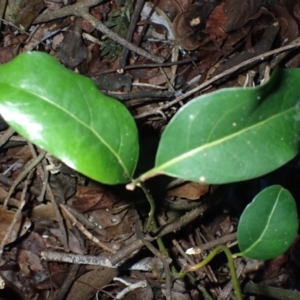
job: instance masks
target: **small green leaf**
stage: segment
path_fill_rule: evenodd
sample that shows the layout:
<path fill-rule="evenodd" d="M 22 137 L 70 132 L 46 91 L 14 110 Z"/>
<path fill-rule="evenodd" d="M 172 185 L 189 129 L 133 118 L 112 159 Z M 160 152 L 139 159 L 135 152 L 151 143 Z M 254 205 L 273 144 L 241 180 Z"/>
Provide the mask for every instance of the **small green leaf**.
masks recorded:
<path fill-rule="evenodd" d="M 244 180 L 263 175 L 279 167 L 295 157 L 298 152 L 298 147 L 300 127 L 300 107 L 298 85 L 300 81 L 300 68 L 290 70 L 277 70 L 267 84 L 256 88 L 234 88 L 221 90 L 198 97 L 181 108 L 165 129 L 161 139 L 156 157 L 155 168 L 142 175 L 141 180 L 160 174 L 164 174 L 186 180 L 219 184 Z"/>
<path fill-rule="evenodd" d="M 62 66 L 53 58 L 45 53 L 37 52 L 21 54 L 12 61 L 0 67 L 0 111 L 5 120 L 19 133 L 34 143 L 48 151 L 74 169 L 98 181 L 109 184 L 125 183 L 131 179 L 137 162 L 138 154 L 138 141 L 137 130 L 133 119 L 127 109 L 117 101 L 100 93 L 94 83 L 89 79 L 70 71 Z"/>
<path fill-rule="evenodd" d="M 297 209 L 294 198 L 289 191 L 278 185 L 274 185 L 267 188 L 260 192 L 246 208 L 241 217 L 238 226 L 237 235 L 239 247 L 242 252 L 239 255 L 254 259 L 260 259 L 264 260 L 273 258 L 283 253 L 289 248 L 293 241 L 298 230 L 298 222 Z"/>

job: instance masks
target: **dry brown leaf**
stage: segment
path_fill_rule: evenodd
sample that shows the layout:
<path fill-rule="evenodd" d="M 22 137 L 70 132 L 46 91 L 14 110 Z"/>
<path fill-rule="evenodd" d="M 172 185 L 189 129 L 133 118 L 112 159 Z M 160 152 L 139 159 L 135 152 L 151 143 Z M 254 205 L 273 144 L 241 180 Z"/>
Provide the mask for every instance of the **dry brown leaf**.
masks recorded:
<path fill-rule="evenodd" d="M 46 204 L 40 204 L 34 207 L 31 211 L 30 216 L 33 221 L 39 221 L 43 222 L 52 221 L 50 222 L 56 221 L 56 215 L 51 202 L 47 202 Z"/>
<path fill-rule="evenodd" d="M 264 0 L 226 0 L 225 3 L 224 7 L 224 11 L 227 16 L 227 20 L 223 27 L 223 29 L 227 32 L 233 31 L 238 29 L 245 25 L 251 16 L 255 14 L 262 5 L 263 1 Z"/>
<path fill-rule="evenodd" d="M 26 275 L 30 275 L 30 270 L 31 271 L 38 272 L 36 271 L 41 271 L 44 269 L 43 268 L 40 257 L 36 254 L 35 254 L 30 251 L 22 249 L 18 249 L 17 261 L 23 273 L 26 274 L 27 271 L 29 271 L 29 274 Z"/>
<path fill-rule="evenodd" d="M 209 185 L 201 183 L 192 182 L 188 182 L 174 189 L 168 191 L 167 195 L 170 197 L 175 196 L 181 198 L 185 198 L 189 200 L 198 200 L 198 199 L 209 191 Z"/>
<path fill-rule="evenodd" d="M 285 253 L 267 262 L 265 268 L 265 277 L 268 278 L 273 278 L 277 276 L 279 274 L 283 267 L 288 261 L 288 255 Z"/>
<path fill-rule="evenodd" d="M 222 4 L 218 5 L 208 18 L 206 27 L 214 44 L 219 48 L 223 44 L 227 37 L 227 34 L 222 28 L 226 22 L 227 21 L 227 17 L 224 12 L 224 3 L 220 3 Z"/>
<path fill-rule="evenodd" d="M 20 216 L 22 217 L 19 217 L 8 238 L 6 244 L 12 243 L 13 242 L 19 237 L 24 235 L 28 230 L 31 225 L 31 221 L 27 218 L 24 216 Z M 0 209 L 0 221 L 1 219 L 0 226 L 0 241 L 2 242 L 12 222 L 15 215 L 15 213 L 11 211 L 5 210 L 1 208 Z"/>
<path fill-rule="evenodd" d="M 97 187 L 81 186 L 77 186 L 76 195 L 71 198 L 68 202 L 68 204 L 80 212 L 87 212 L 92 210 L 103 209 L 108 209 L 112 208 L 117 201 L 116 197 L 106 189 L 106 187 L 99 184 Z"/>
<path fill-rule="evenodd" d="M 293 11 L 295 17 L 296 17 L 299 23 L 300 19 L 300 2 L 299 2 L 295 4 Z"/>
<path fill-rule="evenodd" d="M 205 28 L 207 20 L 214 9 L 213 5 L 209 3 L 204 4 L 206 5 L 192 5 L 185 11 L 177 15 L 173 23 L 173 30 L 176 38 L 183 48 L 187 50 L 193 50 L 206 43 L 207 41 L 207 34 L 203 31 Z"/>
<path fill-rule="evenodd" d="M 175 0 L 162 0 L 158 2 L 158 7 L 166 13 L 169 15 L 172 20 L 182 11 L 182 9 L 179 3 Z"/>
<path fill-rule="evenodd" d="M 29 28 L 33 21 L 44 7 L 44 1 L 42 0 L 33 0 L 29 1 L 25 0 L 10 0 L 6 9 L 5 18 L 7 20 L 11 21 L 14 25 L 21 26 L 26 30 Z"/>
<path fill-rule="evenodd" d="M 72 24 L 69 31 L 66 33 L 63 41 L 61 47 L 57 53 L 57 58 L 67 66 L 70 68 L 74 68 L 76 66 L 80 64 L 86 59 L 87 55 L 87 48 L 82 38 L 82 28 L 81 19 L 77 18 Z"/>
<path fill-rule="evenodd" d="M 278 19 L 280 26 L 280 35 L 281 43 L 282 45 L 287 44 L 291 42 L 298 37 L 299 33 L 299 29 L 296 21 L 295 20 L 285 8 L 278 5 L 271 5 L 269 9 Z"/>
<path fill-rule="evenodd" d="M 73 254 L 74 253 L 82 255 L 85 254 L 85 249 L 83 249 L 80 242 L 76 236 L 75 236 L 71 230 L 68 230 L 68 240 L 70 248 Z M 58 228 L 50 228 L 49 231 L 61 241 L 63 240 L 63 236 L 60 229 Z"/>

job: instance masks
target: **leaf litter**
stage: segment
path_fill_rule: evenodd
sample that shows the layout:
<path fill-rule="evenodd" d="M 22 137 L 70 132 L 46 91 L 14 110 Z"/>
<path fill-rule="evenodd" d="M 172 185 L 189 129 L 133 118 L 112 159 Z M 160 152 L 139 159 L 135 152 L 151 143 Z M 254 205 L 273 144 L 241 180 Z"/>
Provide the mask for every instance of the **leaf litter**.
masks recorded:
<path fill-rule="evenodd" d="M 159 64 L 131 51 L 125 61 L 124 74 L 119 74 L 122 46 L 94 27 L 87 18 L 79 18 L 72 7 L 80 1 L 71 2 L 58 0 L 42 1 L 10 1 L 0 6 L 0 14 L 3 18 L 1 30 L 0 59 L 1 63 L 7 62 L 20 53 L 32 50 L 45 51 L 74 71 L 101 82 L 101 90 L 123 102 L 137 119 L 143 113 L 146 117 L 138 121 L 141 140 L 145 140 L 146 150 L 141 155 L 139 168 L 146 170 L 152 166 L 159 136 L 166 125 L 180 107 L 186 104 L 189 99 L 184 99 L 164 110 L 163 105 L 217 75 L 249 59 L 263 56 L 265 52 L 290 44 L 299 38 L 299 3 L 295 1 L 256 1 L 252 0 L 200 1 L 183 1 L 167 0 L 146 2 L 134 30 L 131 43 L 163 59 L 164 63 Z M 98 298 L 155 299 L 202 299 L 209 293 L 214 299 L 229 299 L 231 289 L 227 287 L 229 280 L 227 267 L 223 260 L 198 272 L 198 284 L 176 280 L 171 291 L 166 289 L 162 261 L 143 246 L 140 237 L 150 209 L 145 198 L 140 192 L 129 193 L 122 188 L 98 184 L 62 165 L 58 173 L 49 174 L 46 167 L 49 162 L 45 160 L 37 166 L 26 192 L 26 205 L 6 241 L 1 261 L 0 275 L 5 283 L 5 287 L 0 293 L 2 299 L 89 299 L 97 294 Z M 197 246 L 204 247 L 219 239 L 225 239 L 236 231 L 238 220 L 243 207 L 254 197 L 263 185 L 284 182 L 293 192 L 297 187 L 299 167 L 297 158 L 286 166 L 268 175 L 252 181 L 218 187 L 178 182 L 166 191 L 169 181 L 163 178 L 150 180 L 149 187 L 158 205 L 156 215 L 160 226 L 172 225 L 168 236 L 173 239 L 162 236 L 173 263 L 181 265 L 191 263 L 180 251 Z M 248 267 L 251 262 L 239 261 L 245 282 L 250 279 L 259 284 L 265 282 L 280 289 L 300 289 L 297 282 L 299 243 L 298 238 L 291 249 L 283 255 L 260 266 Z M 27 145 L 27 141 L 15 134 L 1 148 L 0 198 L 3 203 L 12 184 L 35 154 Z M 125 38 L 137 0 L 117 0 L 103 3 L 96 1 L 82 1 L 91 5 L 90 14 L 100 20 L 120 36 Z M 223 87 L 235 87 L 243 85 L 250 69 L 256 74 L 253 84 L 258 85 L 265 76 L 265 69 L 274 61 L 258 59 L 218 81 L 200 93 L 207 93 Z M 15 189 L 6 209 L 1 208 L 0 241 L 4 240 L 20 204 L 25 183 L 25 179 Z M 204 218 L 192 218 L 182 225 L 178 220 L 209 199 L 212 205 L 221 199 L 222 203 L 203 211 Z M 284 66 L 300 67 L 299 54 L 291 53 L 274 63 Z M 109 258 L 115 268 L 89 266 L 84 257 Z M 59 255 L 58 261 L 44 261 L 41 252 L 54 251 Z M 64 205 L 82 227 L 72 221 L 65 211 L 58 209 L 59 205 Z M 79 263 L 77 268 L 62 259 L 71 255 Z M 203 258 L 205 252 L 191 257 L 195 263 Z M 158 231 L 146 236 L 151 242 L 156 239 Z M 175 46 L 179 49 L 179 58 L 171 54 Z M 44 182 L 49 182 L 49 190 L 42 192 Z M 171 98 L 162 93 L 158 98 L 158 91 L 170 92 Z M 147 288 L 137 288 L 146 280 Z M 4 122 L 2 136 L 8 130 Z M 191 97 L 195 97 L 201 92 L 194 92 Z M 50 194 L 58 205 L 53 204 Z"/>

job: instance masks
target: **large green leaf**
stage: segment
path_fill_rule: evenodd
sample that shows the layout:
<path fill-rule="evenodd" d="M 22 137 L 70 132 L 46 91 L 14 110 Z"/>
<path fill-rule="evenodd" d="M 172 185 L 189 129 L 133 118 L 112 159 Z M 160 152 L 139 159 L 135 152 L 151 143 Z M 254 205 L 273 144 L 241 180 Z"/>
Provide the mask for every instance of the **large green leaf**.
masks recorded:
<path fill-rule="evenodd" d="M 0 67 L 0 112 L 8 123 L 19 133 L 34 143 L 48 151 L 74 169 L 96 180 L 109 184 L 123 183 L 130 180 L 134 172 L 138 156 L 138 139 L 136 126 L 130 114 L 122 104 L 115 100 L 100 93 L 92 81 L 65 68 L 49 55 L 39 52 L 23 53 L 12 61 Z"/>
<path fill-rule="evenodd" d="M 184 106 L 175 116 L 167 126 L 162 136 L 156 158 L 155 168 L 142 175 L 139 180 L 143 180 L 158 174 L 164 174 L 192 181 L 200 181 L 210 183 L 224 183 L 245 180 L 265 174 L 277 168 L 293 158 L 297 154 L 298 150 L 300 123 L 300 99 L 298 86 L 300 81 L 300 68 L 291 70 L 277 70 L 270 80 L 266 85 L 255 88 L 239 88 L 223 89 L 197 98 Z"/>
<path fill-rule="evenodd" d="M 257 195 L 244 211 L 239 221 L 237 234 L 239 247 L 241 251 L 240 255 L 255 259 L 271 259 L 285 252 L 291 245 L 298 231 L 298 223 L 297 208 L 293 197 L 289 191 L 278 185 L 274 185 L 265 189 Z"/>

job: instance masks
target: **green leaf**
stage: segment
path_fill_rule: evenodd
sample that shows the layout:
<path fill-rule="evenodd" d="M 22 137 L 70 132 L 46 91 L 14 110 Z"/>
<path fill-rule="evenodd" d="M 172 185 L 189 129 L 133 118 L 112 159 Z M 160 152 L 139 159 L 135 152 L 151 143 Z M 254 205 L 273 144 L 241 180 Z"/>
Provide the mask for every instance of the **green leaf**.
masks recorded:
<path fill-rule="evenodd" d="M 219 184 L 244 180 L 263 175 L 277 168 L 292 159 L 298 153 L 300 110 L 299 94 L 298 85 L 300 81 L 300 68 L 291 70 L 277 70 L 267 84 L 256 88 L 234 88 L 221 90 L 198 97 L 181 108 L 165 129 L 161 139 L 156 157 L 155 167 L 141 176 L 141 181 L 160 173 L 188 180 Z"/>
<path fill-rule="evenodd" d="M 0 67 L 0 111 L 5 120 L 20 134 L 58 158 L 69 166 L 93 179 L 109 184 L 125 183 L 131 179 L 137 162 L 138 154 L 138 141 L 137 130 L 133 119 L 125 107 L 117 101 L 100 93 L 92 81 L 65 68 L 49 55 L 39 52 L 28 52 L 20 55 L 10 62 Z"/>
<path fill-rule="evenodd" d="M 297 208 L 293 197 L 289 191 L 278 185 L 274 185 L 263 190 L 253 199 L 252 203 L 247 206 L 240 219 L 238 226 L 237 235 L 239 247 L 242 252 L 239 255 L 254 259 L 260 259 L 264 260 L 273 258 L 285 252 L 291 245 L 298 231 L 298 223 Z"/>

